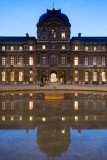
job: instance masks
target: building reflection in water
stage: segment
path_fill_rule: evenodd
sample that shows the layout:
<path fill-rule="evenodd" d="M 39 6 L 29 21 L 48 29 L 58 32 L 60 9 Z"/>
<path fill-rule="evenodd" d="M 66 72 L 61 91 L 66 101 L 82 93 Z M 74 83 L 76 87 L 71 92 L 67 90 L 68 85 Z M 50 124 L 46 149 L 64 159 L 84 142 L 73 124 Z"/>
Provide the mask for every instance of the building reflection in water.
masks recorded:
<path fill-rule="evenodd" d="M 61 95 L 61 100 L 57 98 L 56 100 L 53 100 L 52 96 L 50 93 L 51 99 L 52 100 L 44 97 L 49 97 L 49 94 L 45 96 L 45 93 L 10 93 L 4 94 L 0 94 L 0 129 L 25 129 L 27 133 L 31 129 L 35 129 L 37 126 L 37 142 L 41 151 L 45 153 L 46 153 L 47 156 L 53 156 L 53 157 L 57 156 L 59 157 L 63 153 L 67 151 L 71 142 L 70 140 L 72 135 L 70 135 L 70 127 L 72 127 L 72 129 L 77 129 L 80 134 L 82 129 L 107 129 L 107 95 L 105 94 L 98 94 L 66 93 L 63 96 L 63 100 Z M 54 95 L 55 98 L 58 95 Z"/>

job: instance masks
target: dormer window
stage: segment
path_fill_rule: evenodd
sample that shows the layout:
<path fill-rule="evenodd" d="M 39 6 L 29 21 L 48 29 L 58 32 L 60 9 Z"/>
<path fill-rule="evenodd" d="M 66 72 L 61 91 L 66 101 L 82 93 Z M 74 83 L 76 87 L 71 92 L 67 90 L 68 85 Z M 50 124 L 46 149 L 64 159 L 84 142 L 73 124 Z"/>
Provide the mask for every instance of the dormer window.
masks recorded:
<path fill-rule="evenodd" d="M 42 32 L 42 39 L 46 39 L 46 31 L 44 29 Z"/>
<path fill-rule="evenodd" d="M 29 50 L 32 51 L 33 50 L 33 46 L 29 46 Z"/>
<path fill-rule="evenodd" d="M 64 39 L 65 39 L 65 32 L 62 32 L 61 34 L 61 38 Z"/>
<path fill-rule="evenodd" d="M 46 49 L 46 45 L 42 45 L 42 49 L 46 50 L 44 49 Z"/>
<path fill-rule="evenodd" d="M 63 51 L 65 49 L 65 45 L 63 43 L 62 48 Z"/>
<path fill-rule="evenodd" d="M 56 33 L 53 29 L 51 33 L 52 33 L 52 38 L 55 39 L 56 37 Z"/>
<path fill-rule="evenodd" d="M 5 46 L 2 46 L 2 51 L 5 51 Z"/>
<path fill-rule="evenodd" d="M 11 51 L 13 51 L 14 50 L 14 46 L 11 46 Z"/>

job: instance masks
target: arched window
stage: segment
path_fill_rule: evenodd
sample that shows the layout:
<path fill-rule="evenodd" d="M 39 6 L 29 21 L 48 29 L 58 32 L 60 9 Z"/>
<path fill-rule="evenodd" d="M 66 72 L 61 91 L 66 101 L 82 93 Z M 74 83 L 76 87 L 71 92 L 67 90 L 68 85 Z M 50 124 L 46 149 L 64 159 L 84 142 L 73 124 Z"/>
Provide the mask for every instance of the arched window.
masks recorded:
<path fill-rule="evenodd" d="M 102 81 L 105 82 L 106 80 L 106 73 L 104 72 L 102 72 Z"/>
<path fill-rule="evenodd" d="M 42 39 L 46 39 L 46 31 L 45 28 L 42 32 Z"/>
<path fill-rule="evenodd" d="M 10 81 L 14 81 L 14 72 L 12 70 L 10 73 Z"/>
<path fill-rule="evenodd" d="M 93 72 L 93 81 L 97 81 L 97 72 Z"/>
<path fill-rule="evenodd" d="M 74 65 L 78 65 L 78 57 L 74 57 Z"/>
<path fill-rule="evenodd" d="M 23 72 L 19 72 L 19 81 L 23 81 Z"/>
<path fill-rule="evenodd" d="M 6 75 L 5 71 L 3 71 L 1 72 L 2 80 L 2 81 L 6 81 Z"/>
<path fill-rule="evenodd" d="M 88 72 L 85 72 L 85 82 L 87 82 L 89 77 Z"/>

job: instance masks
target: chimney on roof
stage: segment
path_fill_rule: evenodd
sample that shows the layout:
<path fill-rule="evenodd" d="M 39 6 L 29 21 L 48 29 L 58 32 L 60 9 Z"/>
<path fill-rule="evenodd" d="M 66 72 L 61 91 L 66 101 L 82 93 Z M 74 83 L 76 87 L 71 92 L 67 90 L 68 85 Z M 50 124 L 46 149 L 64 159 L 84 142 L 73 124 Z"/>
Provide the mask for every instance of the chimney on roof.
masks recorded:
<path fill-rule="evenodd" d="M 78 37 L 81 37 L 81 33 L 78 33 Z"/>
<path fill-rule="evenodd" d="M 26 37 L 29 37 L 29 35 L 30 34 L 26 33 Z"/>

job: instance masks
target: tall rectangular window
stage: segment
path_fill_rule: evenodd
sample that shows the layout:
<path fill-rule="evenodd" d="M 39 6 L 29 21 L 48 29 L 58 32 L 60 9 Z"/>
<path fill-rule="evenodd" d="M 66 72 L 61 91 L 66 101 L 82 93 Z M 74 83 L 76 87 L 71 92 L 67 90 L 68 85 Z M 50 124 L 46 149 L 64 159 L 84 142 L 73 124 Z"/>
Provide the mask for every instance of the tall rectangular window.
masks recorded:
<path fill-rule="evenodd" d="M 65 49 L 65 45 L 62 45 L 62 50 L 64 50 Z"/>
<path fill-rule="evenodd" d="M 87 46 L 85 46 L 85 51 L 88 51 L 89 49 L 89 47 Z"/>
<path fill-rule="evenodd" d="M 14 51 L 14 46 L 11 46 L 11 51 Z"/>
<path fill-rule="evenodd" d="M 93 72 L 93 81 L 97 81 L 97 72 Z"/>
<path fill-rule="evenodd" d="M 78 57 L 74 57 L 74 65 L 78 65 Z"/>
<path fill-rule="evenodd" d="M 46 49 L 46 45 L 42 45 L 42 49 L 46 50 L 44 49 Z"/>
<path fill-rule="evenodd" d="M 5 46 L 2 46 L 2 51 L 5 51 Z"/>
<path fill-rule="evenodd" d="M 65 65 L 65 57 L 61 57 L 61 64 L 64 65 Z"/>
<path fill-rule="evenodd" d="M 65 39 L 65 32 L 62 32 L 61 34 L 61 38 L 64 39 Z"/>
<path fill-rule="evenodd" d="M 21 56 L 19 56 L 19 65 L 23 65 L 23 57 Z"/>
<path fill-rule="evenodd" d="M 85 72 L 85 82 L 88 82 L 88 72 Z"/>
<path fill-rule="evenodd" d="M 23 81 L 23 72 L 19 72 L 19 81 Z"/>
<path fill-rule="evenodd" d="M 46 39 L 46 33 L 45 29 L 42 33 L 42 38 L 45 39 Z"/>
<path fill-rule="evenodd" d="M 56 56 L 52 56 L 51 59 L 51 65 L 55 65 L 53 66 L 57 65 L 57 60 Z"/>
<path fill-rule="evenodd" d="M 11 56 L 10 59 L 10 65 L 14 65 L 14 56 Z"/>
<path fill-rule="evenodd" d="M 46 57 L 42 57 L 42 64 L 45 65 L 46 63 Z"/>
<path fill-rule="evenodd" d="M 6 81 L 6 72 L 4 71 L 1 72 L 2 81 Z"/>
<path fill-rule="evenodd" d="M 88 65 L 88 57 L 85 57 L 85 65 Z"/>
<path fill-rule="evenodd" d="M 5 65 L 6 63 L 6 59 L 3 55 L 2 60 L 2 65 Z"/>
<path fill-rule="evenodd" d="M 102 51 L 105 51 L 106 50 L 105 46 L 102 46 Z"/>
<path fill-rule="evenodd" d="M 29 65 L 33 65 L 33 56 L 30 56 L 29 59 Z"/>
<path fill-rule="evenodd" d="M 12 70 L 10 73 L 10 81 L 14 81 L 14 72 Z"/>
<path fill-rule="evenodd" d="M 106 63 L 106 58 L 104 57 L 102 57 L 102 65 L 104 66 Z"/>
<path fill-rule="evenodd" d="M 79 48 L 78 46 L 75 46 L 75 47 L 76 52 Z"/>
<path fill-rule="evenodd" d="M 93 60 L 93 65 L 97 65 L 97 57 L 94 57 Z"/>
<path fill-rule="evenodd" d="M 94 51 L 98 50 L 97 49 L 96 45 L 95 47 L 94 45 Z"/>
<path fill-rule="evenodd" d="M 22 46 L 19 46 L 19 51 L 22 51 Z"/>
<path fill-rule="evenodd" d="M 33 50 L 33 46 L 31 44 L 29 47 L 30 52 L 31 51 Z"/>

